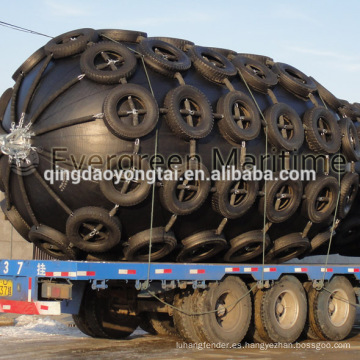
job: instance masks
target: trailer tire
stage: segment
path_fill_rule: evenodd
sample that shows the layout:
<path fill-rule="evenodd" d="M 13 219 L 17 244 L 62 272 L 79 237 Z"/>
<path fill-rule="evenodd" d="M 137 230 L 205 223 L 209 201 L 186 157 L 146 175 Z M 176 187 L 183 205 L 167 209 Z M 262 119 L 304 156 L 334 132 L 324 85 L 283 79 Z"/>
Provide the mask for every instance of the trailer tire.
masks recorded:
<path fill-rule="evenodd" d="M 258 112 L 252 100 L 247 95 L 240 91 L 231 91 L 219 98 L 216 110 L 218 114 L 222 114 L 223 117 L 218 122 L 219 131 L 225 138 L 238 143 L 255 139 L 259 135 L 261 128 L 261 123 Z"/>
<path fill-rule="evenodd" d="M 259 92 L 266 94 L 269 89 L 275 86 L 278 82 L 277 75 L 273 72 L 267 66 L 262 63 L 248 57 L 238 55 L 233 60 L 232 58 L 232 63 L 236 66 L 241 73 L 243 77 L 250 87 Z"/>
<path fill-rule="evenodd" d="M 139 51 L 144 57 L 144 61 L 155 71 L 165 76 L 174 77 L 175 73 L 179 72 L 183 72 L 187 70 L 191 67 L 191 61 L 187 55 L 181 50 L 168 42 L 163 41 L 151 38 L 147 38 L 142 40 L 139 46 Z"/>
<path fill-rule="evenodd" d="M 141 322 L 139 326 L 144 330 L 154 335 L 175 336 L 179 336 L 179 335 L 174 326 L 173 317 L 166 313 L 148 312 L 142 315 L 144 316 L 142 323 Z M 146 324 L 144 327 L 144 322 Z"/>
<path fill-rule="evenodd" d="M 254 300 L 253 307 L 254 307 L 253 314 L 253 323 L 254 321 L 252 332 L 252 337 L 255 342 L 260 343 L 268 342 L 268 343 L 272 342 L 272 341 L 267 332 L 262 322 L 261 313 L 261 307 L 263 302 L 264 292 L 263 290 L 259 289 L 258 288 L 254 296 Z"/>
<path fill-rule="evenodd" d="M 330 240 L 331 235 L 331 231 L 329 230 L 326 231 L 318 234 L 310 241 L 310 252 L 312 252 L 323 245 Z"/>
<path fill-rule="evenodd" d="M 353 122 L 348 118 L 342 118 L 339 122 L 340 127 L 340 131 L 342 135 L 342 150 L 344 154 L 348 161 L 352 161 L 356 162 L 360 160 L 360 144 L 356 128 Z"/>
<path fill-rule="evenodd" d="M 231 263 L 239 263 L 248 261 L 255 258 L 263 253 L 269 247 L 270 243 L 270 238 L 268 234 L 265 235 L 265 249 L 263 249 L 264 242 L 263 231 L 261 230 L 254 230 L 240 235 L 230 240 L 231 249 L 225 254 L 224 259 L 225 261 Z"/>
<path fill-rule="evenodd" d="M 340 196 L 338 208 L 338 217 L 343 220 L 349 213 L 354 202 L 355 202 L 358 191 L 359 185 L 359 175 L 356 173 L 346 173 L 341 180 L 340 189 Z"/>
<path fill-rule="evenodd" d="M 268 136 L 269 142 L 276 148 L 292 151 L 300 149 L 304 141 L 304 129 L 300 118 L 296 111 L 288 105 L 284 103 L 276 103 L 266 109 L 264 115 L 266 119 Z"/>
<path fill-rule="evenodd" d="M 212 130 L 214 121 L 213 117 L 211 104 L 205 95 L 198 89 L 190 85 L 183 85 L 170 90 L 167 94 L 164 101 L 164 107 L 168 109 L 168 111 L 165 116 L 165 119 L 168 125 L 175 135 L 187 141 L 193 139 L 199 139 L 204 138 L 210 134 Z M 194 123 L 194 118 L 198 121 Z"/>
<path fill-rule="evenodd" d="M 337 179 L 334 178 L 336 177 L 323 175 L 317 177 L 315 181 L 309 182 L 305 188 L 305 198 L 302 209 L 305 216 L 311 221 L 315 223 L 320 223 L 324 221 L 329 217 L 335 209 L 337 200 L 337 196 L 339 189 L 339 185 Z"/>
<path fill-rule="evenodd" d="M 209 193 L 211 186 L 210 180 L 210 175 L 207 169 L 203 164 L 190 160 L 190 162 L 180 166 L 178 170 L 179 172 L 178 177 L 180 180 L 172 180 L 164 181 L 163 185 L 160 189 L 160 199 L 162 204 L 168 211 L 178 215 L 187 215 L 199 209 L 206 199 Z M 200 179 L 194 181 L 194 185 L 188 185 L 189 181 L 185 179 L 181 180 L 184 174 L 187 169 L 190 170 L 201 170 L 204 172 L 205 176 L 204 180 Z M 188 195 L 186 196 L 186 190 L 190 190 Z M 188 186 L 192 186 L 192 188 L 187 188 Z M 179 194 L 176 193 L 180 190 Z"/>
<path fill-rule="evenodd" d="M 124 255 L 128 261 L 147 261 L 148 259 L 150 237 L 152 237 L 152 244 L 151 261 L 156 261 L 166 256 L 172 252 L 175 248 L 177 244 L 176 238 L 172 232 L 168 232 L 166 233 L 163 227 L 152 228 L 152 233 L 150 229 L 140 232 L 129 238 L 128 242 L 128 246 L 124 248 Z"/>
<path fill-rule="evenodd" d="M 178 38 L 166 37 L 151 37 L 150 39 L 156 40 L 160 40 L 164 42 L 168 43 L 178 48 L 183 51 L 186 51 L 188 45 L 193 45 L 195 44 L 191 41 L 183 39 Z"/>
<path fill-rule="evenodd" d="M 210 231 L 206 230 L 192 235 L 182 240 L 183 247 L 182 249 L 176 258 L 177 262 L 201 262 L 212 258 L 223 250 L 227 247 L 227 243 L 224 237 L 220 235 L 216 235 L 214 231 Z"/>
<path fill-rule="evenodd" d="M 142 39 L 147 37 L 147 34 L 144 32 L 127 30 L 113 29 L 99 29 L 101 30 L 97 30 L 97 32 L 101 38 L 102 38 L 106 41 L 125 42 L 135 43 L 139 43 Z"/>
<path fill-rule="evenodd" d="M 120 190 L 114 183 L 112 179 L 108 180 L 103 177 L 100 183 L 100 189 L 103 195 L 110 201 L 115 204 L 126 207 L 137 205 L 146 199 L 151 190 L 152 184 L 150 184 L 144 179 L 134 179 L 128 182 L 125 181 Z M 119 163 L 112 163 L 109 170 L 106 165 L 103 171 L 112 170 L 122 170 L 123 165 L 128 169 L 143 170 L 145 174 L 150 168 L 148 161 L 137 154 L 129 153 L 121 153 L 119 156 Z M 128 164 L 123 164 L 123 162 L 128 160 Z"/>
<path fill-rule="evenodd" d="M 35 244 L 36 246 L 47 254 L 56 259 L 63 260 L 76 260 L 78 253 L 75 248 L 69 246 L 70 242 L 65 235 L 58 231 L 45 225 L 40 225 L 39 227 L 33 226 L 30 230 L 28 235 L 31 242 Z"/>
<path fill-rule="evenodd" d="M 253 205 L 258 194 L 259 183 L 256 181 L 245 181 L 241 180 L 237 181 L 227 180 L 222 181 L 218 181 L 215 183 L 216 191 L 212 197 L 212 208 L 221 215 L 229 219 L 235 219 L 240 217 L 246 213 Z"/>
<path fill-rule="evenodd" d="M 95 82 L 103 84 L 114 84 L 119 83 L 122 78 L 126 79 L 131 77 L 135 71 L 137 63 L 135 56 L 125 45 L 107 41 L 105 42 L 101 42 L 93 45 L 83 52 L 80 58 L 80 63 L 81 71 L 90 79 Z M 101 64 L 96 64 L 102 56 Z M 101 65 L 106 67 L 99 69 L 97 67 Z M 120 63 L 119 67 L 115 66 L 119 61 Z"/>
<path fill-rule="evenodd" d="M 189 314 L 193 313 L 197 313 L 197 306 L 198 300 L 201 295 L 200 291 L 198 289 L 194 290 L 186 289 L 175 295 L 173 305 L 175 307 L 173 315 L 173 319 L 175 328 L 180 336 L 186 341 L 193 343 L 200 343 L 204 340 L 200 337 L 199 328 L 195 318 Z M 181 311 L 176 310 L 180 309 Z"/>
<path fill-rule="evenodd" d="M 266 332 L 271 341 L 276 343 L 280 342 L 291 343 L 295 342 L 301 334 L 305 325 L 307 317 L 307 302 L 305 290 L 299 280 L 293 276 L 284 276 L 273 286 L 264 292 L 261 305 L 261 321 Z"/>
<path fill-rule="evenodd" d="M 129 336 L 136 330 L 140 322 L 140 318 L 135 315 L 119 314 L 112 310 L 112 295 L 105 296 L 105 294 L 100 294 L 90 288 L 85 298 L 85 315 L 90 328 L 95 334 L 95 336 L 100 338 L 119 339 L 127 338 Z"/>
<path fill-rule="evenodd" d="M 238 55 L 243 56 L 248 58 L 253 59 L 265 65 L 270 65 L 268 64 L 272 62 L 275 61 L 271 58 L 267 56 L 255 54 L 243 53 L 238 53 Z"/>
<path fill-rule="evenodd" d="M 104 121 L 109 130 L 116 136 L 125 139 L 130 140 L 140 138 L 150 133 L 156 127 L 159 116 L 159 109 L 156 101 L 150 92 L 140 85 L 127 83 L 116 87 L 109 92 L 104 102 Z M 120 108 L 118 109 L 119 104 Z"/>
<path fill-rule="evenodd" d="M 287 235 L 283 236 L 275 240 L 272 247 L 265 257 L 265 263 L 282 263 L 297 257 L 304 253 L 309 248 L 310 244 L 308 239 L 302 237 L 301 233 L 294 233 Z"/>
<path fill-rule="evenodd" d="M 316 106 L 306 111 L 303 118 L 305 129 L 305 134 L 308 145 L 311 150 L 317 153 L 325 152 L 331 154 L 338 152 L 341 145 L 341 137 L 340 130 L 335 117 L 329 110 L 321 106 Z M 326 135 L 330 133 L 330 137 Z"/>
<path fill-rule="evenodd" d="M 121 223 L 117 218 L 110 216 L 108 211 L 99 207 L 84 207 L 76 210 L 68 219 L 66 225 L 66 232 L 70 242 L 80 249 L 87 252 L 105 252 L 109 250 L 119 243 L 121 238 Z"/>
<path fill-rule="evenodd" d="M 355 321 L 356 311 L 356 307 L 351 304 L 356 304 L 356 299 L 353 287 L 348 279 L 344 276 L 334 276 L 331 281 L 326 283 L 325 290 L 318 291 L 313 288 L 310 289 L 309 294 L 309 317 L 310 325 L 314 333 L 322 340 L 340 341 L 348 336 L 352 329 Z M 331 296 L 335 293 L 335 298 Z"/>
<path fill-rule="evenodd" d="M 316 90 L 316 85 L 313 80 L 299 70 L 292 66 L 284 63 L 277 62 L 273 67 L 273 70 L 278 73 L 279 77 L 279 81 L 282 86 L 287 90 L 292 93 L 303 98 L 307 98 L 309 94 Z"/>
<path fill-rule="evenodd" d="M 197 302 L 197 308 L 199 312 L 204 314 L 197 316 L 195 320 L 197 324 L 197 328 L 201 331 L 202 338 L 208 343 L 216 343 L 221 342 L 235 344 L 241 343 L 248 331 L 250 324 L 252 312 L 251 296 L 245 283 L 239 277 L 233 276 L 229 276 L 217 283 L 211 283 L 202 293 Z M 232 308 L 231 312 L 227 312 L 226 306 L 233 304 L 239 300 Z M 214 310 L 219 310 L 216 312 L 205 313 Z"/>
<path fill-rule="evenodd" d="M 192 46 L 188 52 L 190 57 L 195 67 L 199 72 L 202 75 L 209 80 L 216 83 L 223 83 L 225 79 L 236 75 L 236 68 L 225 56 L 220 53 L 209 48 L 198 46 Z M 213 60 L 213 62 L 210 61 L 209 58 Z"/>
<path fill-rule="evenodd" d="M 44 49 L 46 54 L 53 54 L 54 59 L 62 58 L 74 55 L 80 53 L 85 50 L 89 42 L 95 42 L 99 38 L 97 33 L 94 29 L 86 28 L 82 28 L 84 29 L 73 30 L 60 35 L 52 39 L 45 45 Z"/>
<path fill-rule="evenodd" d="M 263 193 L 266 189 L 266 215 L 268 220 L 273 223 L 278 223 L 283 222 L 290 218 L 297 210 L 302 200 L 303 189 L 302 182 L 298 180 L 282 180 L 277 176 L 281 180 L 270 181 L 266 182 L 266 186 L 264 185 Z M 261 197 L 259 204 L 259 210 L 264 216 L 264 207 L 265 197 Z"/>

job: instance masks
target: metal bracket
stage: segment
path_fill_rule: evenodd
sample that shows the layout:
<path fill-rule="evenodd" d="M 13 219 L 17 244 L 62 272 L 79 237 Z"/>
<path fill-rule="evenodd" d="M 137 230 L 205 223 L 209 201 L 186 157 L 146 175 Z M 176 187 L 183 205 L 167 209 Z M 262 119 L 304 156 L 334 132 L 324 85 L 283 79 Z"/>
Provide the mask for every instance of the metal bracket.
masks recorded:
<path fill-rule="evenodd" d="M 108 288 L 108 285 L 106 284 L 106 280 L 93 280 L 92 283 L 91 288 L 94 290 L 103 290 Z"/>
<path fill-rule="evenodd" d="M 205 289 L 207 286 L 205 282 L 205 280 L 200 281 L 196 280 L 195 279 L 192 283 L 192 286 L 194 290 L 198 288 Z"/>

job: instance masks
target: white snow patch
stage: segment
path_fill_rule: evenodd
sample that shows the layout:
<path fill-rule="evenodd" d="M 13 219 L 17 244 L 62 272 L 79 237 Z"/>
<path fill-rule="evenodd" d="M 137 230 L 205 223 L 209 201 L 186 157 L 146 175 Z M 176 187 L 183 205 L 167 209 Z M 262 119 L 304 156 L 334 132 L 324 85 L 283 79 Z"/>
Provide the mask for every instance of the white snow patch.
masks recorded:
<path fill-rule="evenodd" d="M 15 338 L 22 338 L 27 340 L 30 338 L 47 336 L 46 337 L 56 336 L 63 335 L 61 336 L 82 337 L 87 337 L 82 333 L 75 327 L 69 327 L 66 325 L 48 317 L 43 317 L 22 315 L 17 318 L 15 322 L 15 326 L 4 327 L 0 327 L 0 336 L 3 336 Z"/>

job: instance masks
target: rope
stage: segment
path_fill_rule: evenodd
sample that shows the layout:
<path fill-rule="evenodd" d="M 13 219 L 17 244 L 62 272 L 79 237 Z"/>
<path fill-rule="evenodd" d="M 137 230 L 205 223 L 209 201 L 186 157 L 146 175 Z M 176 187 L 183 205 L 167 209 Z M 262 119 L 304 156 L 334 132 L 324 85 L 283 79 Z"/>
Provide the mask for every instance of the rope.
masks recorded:
<path fill-rule="evenodd" d="M 237 69 L 239 74 L 242 80 L 246 86 L 248 91 L 250 94 L 263 120 L 265 124 L 265 157 L 266 161 L 265 164 L 265 171 L 267 171 L 268 145 L 268 128 L 267 124 L 266 119 L 253 93 L 244 77 L 243 76 L 240 69 L 238 67 Z M 263 242 L 262 263 L 261 284 L 263 284 L 264 280 L 264 274 L 265 256 L 266 234 L 265 227 L 266 229 L 266 222 L 267 216 L 266 218 L 267 202 L 267 182 L 265 179 L 264 184 L 264 206 L 263 229 Z"/>
<path fill-rule="evenodd" d="M 148 290 L 147 291 L 148 293 L 156 299 L 165 305 L 169 306 L 169 307 L 186 315 L 191 316 L 198 316 L 205 315 L 213 313 L 217 313 L 219 310 L 217 309 L 208 311 L 200 312 L 192 313 L 194 312 L 188 312 L 174 306 L 166 302 L 160 298 L 152 292 Z M 242 300 L 257 287 L 257 283 L 253 285 L 249 291 L 248 291 L 242 296 L 232 303 L 226 306 L 223 307 L 228 310 L 229 314 L 241 300 Z"/>
<path fill-rule="evenodd" d="M 340 167 L 338 167 L 338 177 L 339 189 L 337 197 L 336 205 L 334 215 L 332 224 L 331 231 L 327 253 L 324 266 L 325 266 L 325 270 L 323 276 L 322 282 L 322 286 L 324 286 L 325 277 L 326 273 L 327 265 L 328 267 L 328 262 L 333 236 L 336 220 L 340 198 L 341 188 L 341 182 L 340 171 Z M 338 156 L 340 156 L 340 152 L 339 151 Z"/>
<path fill-rule="evenodd" d="M 15 30 L 32 34 L 37 35 L 43 36 L 45 37 L 52 38 L 54 37 L 38 32 L 25 28 L 15 25 L 1 21 L 0 22 L 0 26 L 7 27 L 11 29 Z"/>
<path fill-rule="evenodd" d="M 333 297 L 333 298 L 337 299 L 346 303 L 352 306 L 360 308 L 360 305 L 356 303 L 351 302 L 348 300 L 340 297 L 336 295 L 333 295 L 333 294 L 332 292 L 327 289 L 327 288 L 324 287 L 320 290 L 323 290 L 329 293 L 330 294 L 334 296 Z"/>

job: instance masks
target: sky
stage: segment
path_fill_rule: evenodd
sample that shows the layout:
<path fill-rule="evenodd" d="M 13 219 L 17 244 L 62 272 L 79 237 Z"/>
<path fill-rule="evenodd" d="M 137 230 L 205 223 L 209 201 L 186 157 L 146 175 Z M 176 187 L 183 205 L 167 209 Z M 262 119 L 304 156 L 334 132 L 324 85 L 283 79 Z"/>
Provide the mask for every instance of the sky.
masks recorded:
<path fill-rule="evenodd" d="M 96 29 L 112 28 L 145 31 L 150 36 L 158 36 L 177 37 L 194 41 L 197 45 L 228 48 L 238 52 L 268 55 L 276 61 L 291 64 L 319 81 L 339 98 L 354 102 L 360 102 L 360 55 L 359 34 L 360 0 L 300 0 L 271 0 L 243 1 L 183 0 L 179 1 L 141 0 L 124 1 L 120 0 L 97 1 L 89 0 L 30 0 L 0 0 L 1 9 L 0 21 L 6 22 L 53 36 L 75 29 L 89 27 Z M 25 59 L 49 40 L 45 37 L 20 32 L 0 26 L 0 94 L 14 85 L 11 75 Z"/>

